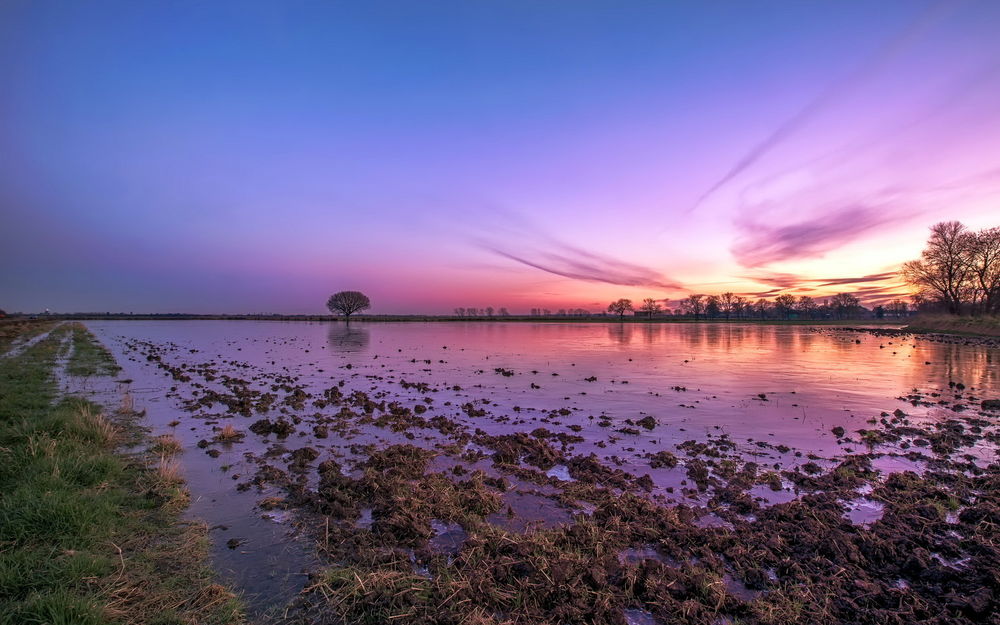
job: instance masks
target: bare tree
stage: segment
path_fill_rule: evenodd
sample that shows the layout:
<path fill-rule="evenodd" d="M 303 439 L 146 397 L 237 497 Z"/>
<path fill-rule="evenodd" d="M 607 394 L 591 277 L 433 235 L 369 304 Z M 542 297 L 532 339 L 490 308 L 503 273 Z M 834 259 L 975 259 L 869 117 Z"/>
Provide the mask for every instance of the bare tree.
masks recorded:
<path fill-rule="evenodd" d="M 987 314 L 994 313 L 1000 313 L 1000 226 L 971 234 L 969 239 L 968 260 L 972 280 L 974 280 L 981 311 Z"/>
<path fill-rule="evenodd" d="M 660 314 L 662 310 L 660 305 L 654 298 L 644 298 L 640 311 L 646 314 L 648 318 L 652 318 L 655 315 Z"/>
<path fill-rule="evenodd" d="M 762 298 L 758 298 L 753 305 L 754 312 L 758 315 L 761 320 L 765 319 L 767 315 L 768 311 L 770 307 L 770 303 L 766 299 Z"/>
<path fill-rule="evenodd" d="M 970 236 L 964 225 L 957 221 L 936 223 L 931 229 L 931 236 L 919 260 L 910 261 L 904 264 L 901 270 L 902 278 L 922 293 L 941 300 L 950 313 L 961 314 L 963 298 L 967 295 L 971 273 L 969 266 L 967 251 L 969 247 Z"/>
<path fill-rule="evenodd" d="M 802 315 L 812 318 L 815 316 L 818 306 L 812 297 L 808 296 L 800 296 L 796 304 L 796 310 Z"/>
<path fill-rule="evenodd" d="M 718 318 L 721 313 L 721 305 L 719 296 L 715 295 L 708 295 L 705 301 L 705 314 L 707 318 Z"/>
<path fill-rule="evenodd" d="M 734 315 L 735 309 L 736 296 L 731 292 L 727 292 L 719 295 L 719 302 L 720 308 L 725 318 L 728 320 Z"/>
<path fill-rule="evenodd" d="M 778 315 L 786 319 L 790 317 L 791 312 L 795 310 L 796 302 L 795 296 L 788 294 L 783 294 L 776 297 L 774 301 L 774 309 Z"/>
<path fill-rule="evenodd" d="M 331 295 L 327 302 L 327 308 L 334 314 L 342 314 L 347 320 L 353 314 L 363 310 L 369 309 L 371 305 L 369 298 L 359 291 L 342 291 Z"/>
<path fill-rule="evenodd" d="M 620 319 L 623 319 L 625 312 L 633 310 L 631 299 L 622 298 L 609 304 L 607 311 L 619 315 Z"/>
<path fill-rule="evenodd" d="M 693 315 L 697 320 L 704 310 L 704 303 L 703 298 L 706 297 L 702 294 L 692 294 L 681 300 L 680 304 L 685 313 Z"/>
<path fill-rule="evenodd" d="M 897 318 L 906 316 L 908 312 L 909 307 L 906 301 L 900 299 L 896 299 L 889 302 L 886 306 L 886 310 L 890 316 L 897 317 Z"/>
<path fill-rule="evenodd" d="M 746 317 L 752 305 L 745 297 L 737 296 L 733 299 L 732 306 L 732 313 L 736 318 L 741 319 Z"/>
<path fill-rule="evenodd" d="M 861 307 L 859 298 L 849 293 L 838 293 L 831 298 L 830 305 L 836 316 L 839 319 L 847 318 L 856 315 L 860 312 Z"/>

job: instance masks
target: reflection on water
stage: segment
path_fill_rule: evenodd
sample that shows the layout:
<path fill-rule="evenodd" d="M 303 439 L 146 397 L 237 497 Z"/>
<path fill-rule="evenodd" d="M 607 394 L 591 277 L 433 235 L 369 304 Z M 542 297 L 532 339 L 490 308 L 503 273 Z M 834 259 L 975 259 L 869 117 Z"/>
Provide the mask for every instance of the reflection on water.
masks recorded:
<path fill-rule="evenodd" d="M 368 347 L 371 339 L 369 330 L 365 327 L 357 324 L 337 323 L 330 323 L 328 333 L 328 344 L 334 351 L 343 352 L 353 352 L 362 351 Z"/>

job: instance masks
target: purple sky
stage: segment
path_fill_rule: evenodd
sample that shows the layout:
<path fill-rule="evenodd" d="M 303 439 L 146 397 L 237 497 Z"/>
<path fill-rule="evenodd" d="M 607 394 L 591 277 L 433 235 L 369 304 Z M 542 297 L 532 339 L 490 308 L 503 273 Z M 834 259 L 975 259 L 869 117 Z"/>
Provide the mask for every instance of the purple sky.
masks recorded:
<path fill-rule="evenodd" d="M 0 4 L 0 261 L 0 309 L 31 311 L 320 312 L 329 293 L 357 288 L 371 295 L 375 312 L 449 312 L 456 306 L 601 309 L 613 298 L 677 298 L 691 292 L 827 294 L 854 289 L 873 302 L 896 289 L 895 268 L 921 250 L 930 223 L 957 218 L 974 228 L 1000 225 L 1000 10 L 998 2 L 466 2 L 386 3 L 58 2 L 15 0 Z"/>

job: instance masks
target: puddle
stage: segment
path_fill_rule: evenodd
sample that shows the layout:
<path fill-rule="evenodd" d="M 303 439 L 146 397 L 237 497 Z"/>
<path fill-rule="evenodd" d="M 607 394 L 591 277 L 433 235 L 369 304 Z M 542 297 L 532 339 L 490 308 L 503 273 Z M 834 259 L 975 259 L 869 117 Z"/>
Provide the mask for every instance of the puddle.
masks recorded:
<path fill-rule="evenodd" d="M 692 522 L 696 527 L 703 528 L 714 528 L 733 529 L 733 524 L 712 513 L 707 513 L 693 520 Z"/>
<path fill-rule="evenodd" d="M 723 578 L 723 583 L 725 584 L 727 592 L 741 600 L 748 602 L 752 601 L 764 593 L 763 592 L 749 589 L 743 582 L 728 573 L 724 573 Z"/>
<path fill-rule="evenodd" d="M 468 535 L 460 525 L 455 523 L 447 523 L 434 518 L 431 522 L 431 526 L 435 533 L 429 542 L 431 548 L 438 552 L 452 555 L 457 554 L 468 537 Z"/>
<path fill-rule="evenodd" d="M 853 524 L 868 527 L 881 519 L 884 514 L 885 505 L 879 502 L 862 497 L 856 499 L 845 501 L 844 503 L 846 511 L 844 516 L 850 520 Z"/>
<path fill-rule="evenodd" d="M 568 466 L 559 464 L 554 466 L 546 472 L 547 476 L 563 481 L 576 481 L 570 475 Z"/>
<path fill-rule="evenodd" d="M 373 510 L 370 508 L 362 508 L 360 511 L 360 515 L 355 524 L 358 528 L 365 529 L 370 529 L 374 523 L 373 514 Z"/>
<path fill-rule="evenodd" d="M 522 533 L 531 529 L 549 529 L 570 523 L 572 519 L 571 511 L 560 507 L 551 499 L 537 494 L 514 491 L 509 491 L 503 494 L 504 511 L 488 515 L 486 521 L 512 532 Z M 506 510 L 508 506 L 513 513 L 511 517 Z"/>
<path fill-rule="evenodd" d="M 624 609 L 625 621 L 627 625 L 658 625 L 659 621 L 649 612 L 641 609 L 634 608 Z"/>
<path fill-rule="evenodd" d="M 637 564 L 645 560 L 653 560 L 675 567 L 679 565 L 677 562 L 662 555 L 651 545 L 646 545 L 638 548 L 631 548 L 625 549 L 619 552 L 618 557 L 619 562 L 623 564 Z"/>

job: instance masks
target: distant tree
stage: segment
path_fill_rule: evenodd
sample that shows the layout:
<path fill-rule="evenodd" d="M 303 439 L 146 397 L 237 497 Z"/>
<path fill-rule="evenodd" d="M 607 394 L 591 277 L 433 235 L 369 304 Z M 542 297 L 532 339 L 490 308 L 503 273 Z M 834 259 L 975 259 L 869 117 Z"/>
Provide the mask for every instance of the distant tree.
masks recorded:
<path fill-rule="evenodd" d="M 622 298 L 609 304 L 607 311 L 619 315 L 620 319 L 624 317 L 625 312 L 633 310 L 631 299 Z"/>
<path fill-rule="evenodd" d="M 567 316 L 567 310 L 563 308 L 558 310 L 557 313 L 558 316 Z"/>
<path fill-rule="evenodd" d="M 751 307 L 751 303 L 744 297 L 740 296 L 735 296 L 731 305 L 732 311 L 732 315 L 739 319 L 745 318 Z"/>
<path fill-rule="evenodd" d="M 812 297 L 808 296 L 800 296 L 796 304 L 796 308 L 797 312 L 805 317 L 813 318 L 816 314 L 818 306 Z"/>
<path fill-rule="evenodd" d="M 770 303 L 766 299 L 762 298 L 758 298 L 752 307 L 754 311 L 762 320 L 766 318 L 770 307 Z"/>
<path fill-rule="evenodd" d="M 500 307 L 498 311 L 498 315 L 504 317 L 510 316 L 510 314 L 507 308 L 505 307 Z"/>
<path fill-rule="evenodd" d="M 361 292 L 355 291 L 342 291 L 331 295 L 327 302 L 327 308 L 334 314 L 342 314 L 347 320 L 353 314 L 370 308 L 371 304 L 369 298 Z"/>
<path fill-rule="evenodd" d="M 707 318 L 715 319 L 721 316 L 722 312 L 720 297 L 716 295 L 709 295 L 705 301 L 705 314 Z"/>
<path fill-rule="evenodd" d="M 850 318 L 859 314 L 861 309 L 860 300 L 852 294 L 848 293 L 838 293 L 831 298 L 830 303 L 831 308 L 838 319 Z"/>
<path fill-rule="evenodd" d="M 645 298 L 640 308 L 641 312 L 645 313 L 648 318 L 651 318 L 655 315 L 660 314 L 661 310 L 660 304 L 654 298 Z"/>
<path fill-rule="evenodd" d="M 908 303 L 905 301 L 900 299 L 896 299 L 889 302 L 887 306 L 887 311 L 891 316 L 899 318 L 904 317 L 908 314 L 909 308 Z"/>
<path fill-rule="evenodd" d="M 493 317 L 494 315 L 494 308 L 492 307 L 485 307 L 485 312 L 488 317 Z"/>
<path fill-rule="evenodd" d="M 728 320 L 734 315 L 735 309 L 735 304 L 736 296 L 731 292 L 725 292 L 718 297 L 720 309 L 724 317 Z"/>
<path fill-rule="evenodd" d="M 551 314 L 552 314 L 550 309 L 542 309 L 542 315 L 545 316 L 551 316 Z"/>
<path fill-rule="evenodd" d="M 680 304 L 685 313 L 692 315 L 697 320 L 704 310 L 704 294 L 692 294 L 681 300 Z"/>
<path fill-rule="evenodd" d="M 878 305 L 873 308 L 873 313 L 876 319 L 883 319 L 886 314 L 885 307 L 881 305 Z"/>
<path fill-rule="evenodd" d="M 463 307 L 456 307 L 454 310 L 455 315 L 459 317 L 464 317 L 467 310 Z"/>
<path fill-rule="evenodd" d="M 783 294 L 776 297 L 774 301 L 774 309 L 776 314 L 780 317 L 787 319 L 789 318 L 791 313 L 795 310 L 796 302 L 795 296 L 788 294 Z"/>

